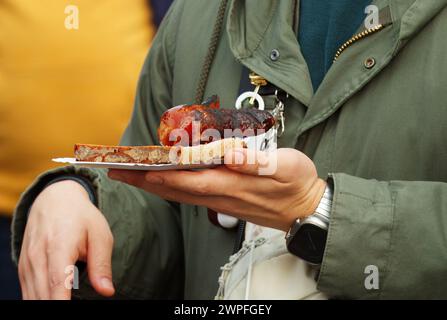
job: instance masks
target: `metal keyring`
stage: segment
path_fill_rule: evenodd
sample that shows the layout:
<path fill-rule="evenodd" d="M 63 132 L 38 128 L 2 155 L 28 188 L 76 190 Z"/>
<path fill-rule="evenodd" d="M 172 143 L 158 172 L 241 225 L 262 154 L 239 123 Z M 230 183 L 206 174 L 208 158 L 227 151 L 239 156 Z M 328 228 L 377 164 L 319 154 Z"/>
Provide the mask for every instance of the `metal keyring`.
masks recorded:
<path fill-rule="evenodd" d="M 258 109 L 260 110 L 264 110 L 265 108 L 265 104 L 263 98 L 258 94 L 254 92 L 245 92 L 238 97 L 235 104 L 236 109 L 238 109 L 238 110 L 242 108 L 242 103 L 247 99 L 254 98 L 258 103 Z"/>

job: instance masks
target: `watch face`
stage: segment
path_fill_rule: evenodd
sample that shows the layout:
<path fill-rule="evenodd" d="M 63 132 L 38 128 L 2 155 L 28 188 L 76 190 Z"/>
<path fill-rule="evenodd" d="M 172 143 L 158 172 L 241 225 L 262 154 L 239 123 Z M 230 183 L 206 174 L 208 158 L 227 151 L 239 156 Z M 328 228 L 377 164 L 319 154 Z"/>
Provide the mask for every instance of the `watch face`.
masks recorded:
<path fill-rule="evenodd" d="M 295 234 L 292 238 L 287 245 L 288 250 L 293 254 L 312 264 L 321 264 L 325 248 L 327 235 L 327 231 L 319 227 L 312 224 L 303 224 Z"/>

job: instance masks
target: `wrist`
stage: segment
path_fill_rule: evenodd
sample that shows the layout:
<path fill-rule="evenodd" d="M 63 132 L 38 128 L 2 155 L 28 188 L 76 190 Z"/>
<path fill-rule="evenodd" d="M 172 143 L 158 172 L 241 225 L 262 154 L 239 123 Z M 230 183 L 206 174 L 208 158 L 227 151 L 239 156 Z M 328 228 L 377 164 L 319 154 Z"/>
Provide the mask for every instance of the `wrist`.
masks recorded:
<path fill-rule="evenodd" d="M 327 182 L 319 178 L 318 178 L 313 181 L 311 186 L 308 188 L 308 192 L 303 196 L 299 197 L 296 202 L 292 206 L 293 210 L 289 214 L 286 221 L 281 229 L 286 232 L 294 225 L 297 219 L 303 219 L 310 216 L 314 214 L 324 194 L 327 184 Z"/>
<path fill-rule="evenodd" d="M 48 184 L 37 196 L 31 204 L 28 211 L 28 216 L 35 211 L 42 211 L 44 212 L 49 210 L 53 207 L 55 203 L 82 203 L 86 201 L 92 203 L 91 198 L 87 190 L 79 183 L 75 181 L 71 180 L 61 180 L 56 182 Z"/>
<path fill-rule="evenodd" d="M 75 196 L 78 198 L 86 199 L 90 199 L 89 194 L 86 188 L 78 182 L 73 180 L 68 179 L 66 180 L 62 180 L 54 182 L 46 186 L 42 193 L 46 192 L 52 197 L 60 197 L 61 195 L 65 196 L 66 195 Z"/>
<path fill-rule="evenodd" d="M 96 193 L 94 187 L 89 179 L 79 175 L 71 174 L 62 175 L 57 177 L 52 180 L 45 186 L 44 190 L 53 186 L 54 185 L 62 185 L 63 188 L 70 188 L 74 192 L 78 192 L 74 190 L 76 189 L 81 190 L 81 194 L 82 193 L 87 196 L 96 207 L 98 202 Z"/>
<path fill-rule="evenodd" d="M 327 182 L 320 178 L 318 178 L 310 189 L 308 199 L 308 203 L 296 219 L 303 218 L 307 217 L 313 214 L 314 214 L 322 199 L 325 192 L 327 186 Z"/>

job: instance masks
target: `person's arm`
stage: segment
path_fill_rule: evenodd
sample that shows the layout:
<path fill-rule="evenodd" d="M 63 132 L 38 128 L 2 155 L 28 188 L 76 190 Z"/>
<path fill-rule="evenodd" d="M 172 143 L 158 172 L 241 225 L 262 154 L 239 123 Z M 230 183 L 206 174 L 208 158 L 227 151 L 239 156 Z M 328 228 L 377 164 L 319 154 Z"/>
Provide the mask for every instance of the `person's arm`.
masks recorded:
<path fill-rule="evenodd" d="M 116 297 L 137 298 L 181 298 L 183 293 L 183 266 L 182 239 L 180 225 L 180 218 L 177 205 L 173 204 L 133 187 L 110 180 L 105 170 L 96 170 L 73 167 L 66 167 L 49 171 L 40 176 L 23 194 L 14 214 L 12 247 L 14 260 L 18 262 L 21 256 L 22 244 L 27 226 L 28 213 L 35 200 L 49 183 L 54 190 L 53 181 L 64 175 L 78 175 L 88 180 L 93 188 L 98 202 L 97 206 L 107 220 L 114 237 L 114 244 L 112 265 L 114 282 L 116 290 Z M 171 105 L 172 68 L 177 22 L 182 10 L 183 2 L 178 0 L 166 17 L 154 41 L 140 77 L 132 119 L 122 139 L 122 144 L 143 145 L 157 144 L 156 131 L 159 116 L 164 109 Z M 73 292 L 75 296 L 85 298 L 98 296 L 87 283 L 87 276 L 82 273 L 80 289 Z M 27 251 L 22 257 L 29 256 Z M 59 212 L 61 216 L 65 212 Z"/>
<path fill-rule="evenodd" d="M 344 174 L 338 173 L 333 175 L 335 185 L 331 219 L 324 257 L 318 283 L 318 288 L 332 297 L 358 299 L 443 299 L 447 298 L 447 184 L 442 182 L 397 181 L 385 182 L 364 179 Z"/>
<path fill-rule="evenodd" d="M 367 298 L 447 298 L 447 205 L 447 184 L 443 182 L 392 181 L 382 182 L 337 173 L 333 175 L 334 189 L 329 231 L 318 283 L 318 288 L 330 297 L 358 299 Z M 280 149 L 270 154 L 260 153 L 250 156 L 253 151 L 244 149 L 230 151 L 225 157 L 226 167 L 196 172 L 149 172 L 144 175 L 136 175 L 130 172 L 109 171 L 109 177 L 134 185 L 167 199 L 172 199 L 173 194 L 178 201 L 203 206 L 260 225 L 287 231 L 297 219 L 302 219 L 314 213 L 324 192 L 327 183 L 317 176 L 316 168 L 310 159 L 296 149 Z M 262 167 L 275 169 L 268 175 L 263 175 Z M 374 289 L 377 284 L 375 276 L 378 276 L 378 288 Z"/>

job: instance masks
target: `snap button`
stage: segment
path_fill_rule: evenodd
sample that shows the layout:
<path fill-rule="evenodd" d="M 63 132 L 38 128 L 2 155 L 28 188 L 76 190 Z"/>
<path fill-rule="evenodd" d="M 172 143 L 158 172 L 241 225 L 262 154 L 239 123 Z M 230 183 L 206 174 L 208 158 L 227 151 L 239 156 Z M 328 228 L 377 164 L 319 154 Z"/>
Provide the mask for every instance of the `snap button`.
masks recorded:
<path fill-rule="evenodd" d="M 277 61 L 279 59 L 280 55 L 280 54 L 279 50 L 275 49 L 273 49 L 270 54 L 270 59 L 273 61 Z"/>
<path fill-rule="evenodd" d="M 367 58 L 364 63 L 365 68 L 370 69 L 372 69 L 376 64 L 376 60 L 372 57 L 368 58 Z"/>

